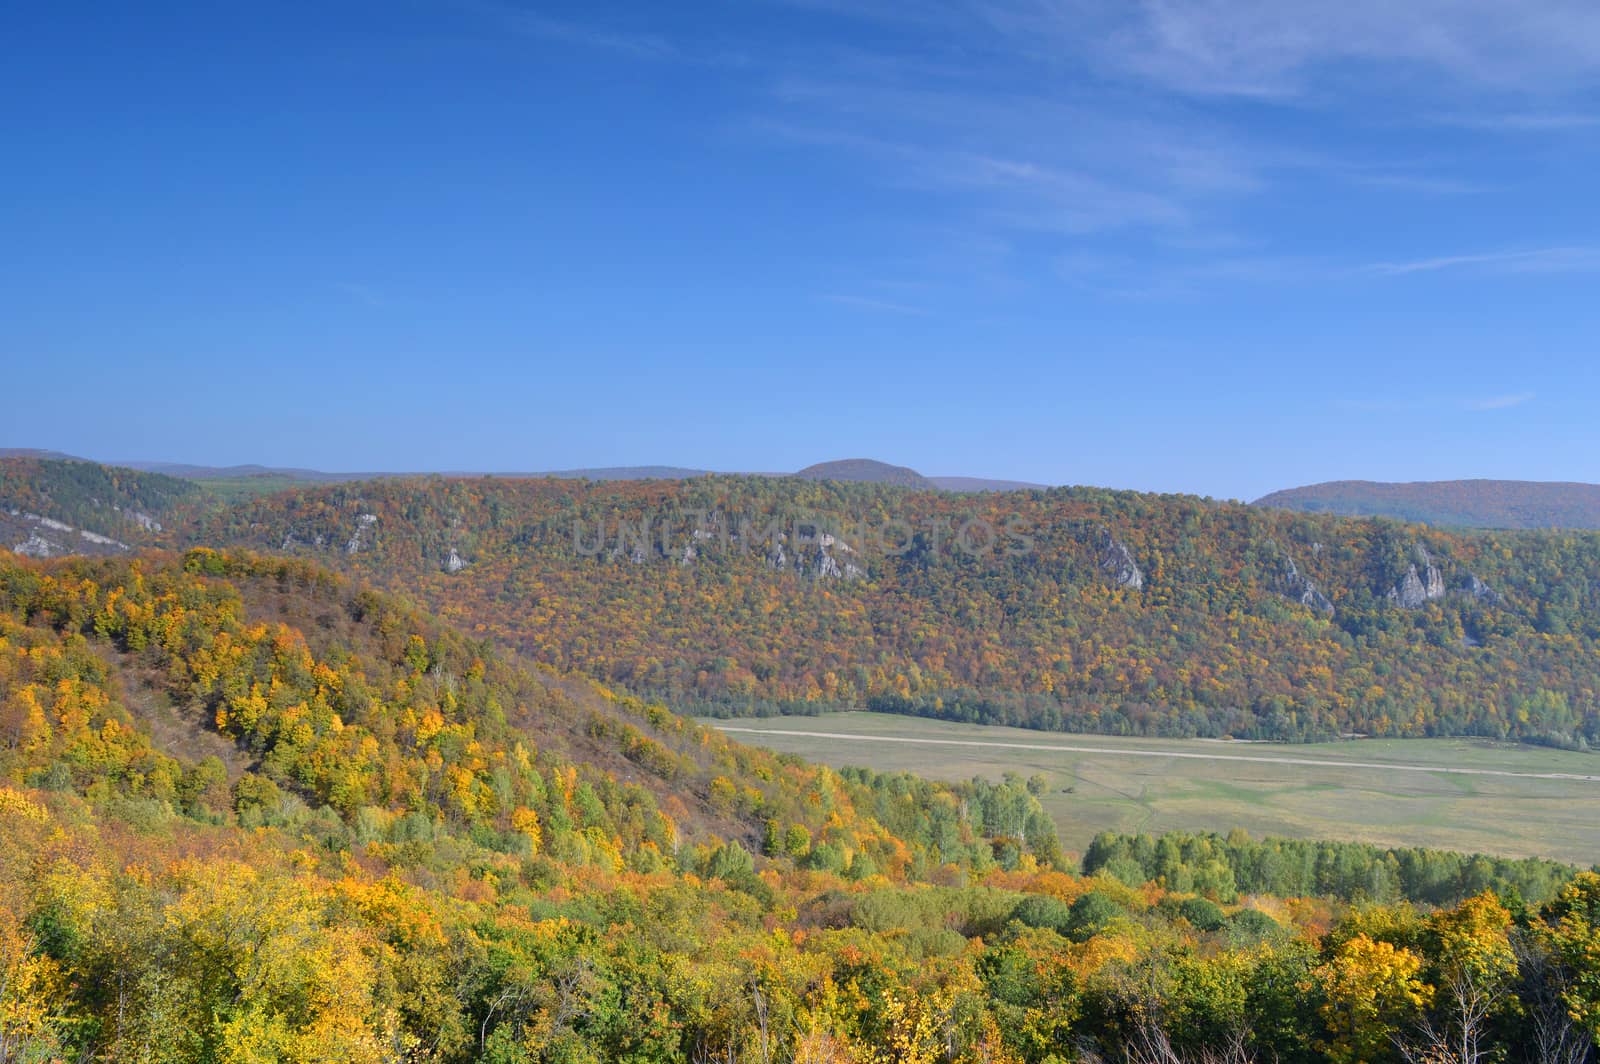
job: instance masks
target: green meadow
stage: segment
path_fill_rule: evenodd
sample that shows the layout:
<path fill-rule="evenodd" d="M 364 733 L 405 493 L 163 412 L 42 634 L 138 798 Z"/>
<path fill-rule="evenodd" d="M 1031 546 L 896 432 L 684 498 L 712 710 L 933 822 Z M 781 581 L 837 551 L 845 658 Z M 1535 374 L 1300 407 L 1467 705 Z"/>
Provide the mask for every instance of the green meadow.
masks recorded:
<path fill-rule="evenodd" d="M 1543 856 L 1588 866 L 1600 860 L 1600 755 L 1466 739 L 1361 740 L 1326 744 L 1287 745 L 1075 735 L 952 723 L 905 716 L 852 712 L 814 716 L 708 721 L 743 741 L 838 766 L 861 765 L 880 771 L 911 771 L 942 780 L 1040 774 L 1049 782 L 1042 800 L 1059 825 L 1064 846 L 1079 852 L 1098 831 L 1246 830 L 1253 835 L 1341 839 L 1390 846 L 1421 846 L 1518 856 Z"/>

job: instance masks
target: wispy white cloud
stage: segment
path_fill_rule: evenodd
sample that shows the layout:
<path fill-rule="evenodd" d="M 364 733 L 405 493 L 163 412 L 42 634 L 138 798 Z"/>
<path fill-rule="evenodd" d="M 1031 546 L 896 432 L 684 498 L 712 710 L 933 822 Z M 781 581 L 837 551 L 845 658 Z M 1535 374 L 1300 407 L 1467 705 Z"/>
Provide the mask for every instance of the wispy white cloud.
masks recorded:
<path fill-rule="evenodd" d="M 1334 408 L 1354 413 L 1408 415 L 1415 416 L 1486 412 L 1515 408 L 1535 401 L 1538 395 L 1532 391 L 1521 391 L 1506 394 L 1477 397 L 1454 397 L 1414 393 L 1391 395 L 1334 399 L 1331 404 Z"/>
<path fill-rule="evenodd" d="M 1465 405 L 1469 411 L 1491 411 L 1505 409 L 1520 406 L 1533 401 L 1536 397 L 1536 393 L 1528 391 L 1468 400 Z"/>
<path fill-rule="evenodd" d="M 1503 273 L 1560 273 L 1587 272 L 1600 269 L 1600 247 L 1577 246 L 1442 256 L 1402 261 L 1372 263 L 1359 268 L 1356 273 L 1383 276 L 1397 276 L 1455 270 L 1472 270 Z"/>
<path fill-rule="evenodd" d="M 814 29 L 791 40 L 729 17 L 722 41 L 649 32 L 671 21 L 624 22 L 599 12 L 567 19 L 506 7 L 518 32 L 640 60 L 714 63 L 718 54 L 741 55 L 724 130 L 812 151 L 843 178 L 907 193 L 892 223 L 922 228 L 884 257 L 940 259 L 934 241 L 1004 244 L 981 268 L 993 279 L 1013 269 L 1103 292 L 1180 297 L 1223 284 L 1270 284 L 1441 273 L 1567 273 L 1600 269 L 1600 247 L 1574 246 L 1352 263 L 1339 252 L 1310 246 L 1289 248 L 1251 221 L 1253 205 L 1333 183 L 1362 191 L 1363 206 L 1382 195 L 1413 202 L 1494 193 L 1494 172 L 1452 155 L 1459 136 L 1396 149 L 1395 128 L 1452 126 L 1475 132 L 1578 132 L 1600 123 L 1568 89 L 1600 80 L 1600 4 L 1587 0 L 925 0 L 766 0 Z M 1300 135 L 1311 124 L 1241 121 L 1231 96 L 1270 101 L 1290 117 L 1337 107 L 1339 130 L 1374 134 L 1324 138 Z M 947 283 L 973 265 L 947 253 L 943 269 Z M 1213 257 L 1184 244 L 1218 241 Z M 889 33 L 856 33 L 864 19 Z M 1359 106 L 1381 95 L 1385 110 Z"/>
<path fill-rule="evenodd" d="M 508 7 L 493 9 L 501 22 L 515 32 L 556 42 L 619 53 L 635 59 L 668 60 L 683 58 L 685 54 L 669 39 L 656 34 L 631 30 L 614 29 L 598 23 L 557 18 L 532 11 Z"/>
<path fill-rule="evenodd" d="M 1257 287 L 1300 283 L 1327 278 L 1331 272 L 1326 264 L 1302 257 L 1241 253 L 1197 256 L 1156 264 L 1131 257 L 1084 253 L 1059 256 L 1054 263 L 1058 277 L 1075 287 L 1110 297 L 1155 300 L 1177 300 L 1201 298 L 1220 287 Z"/>
<path fill-rule="evenodd" d="M 1358 64 L 1369 78 L 1372 72 L 1446 90 L 1466 88 L 1524 92 L 1569 89 L 1600 73 L 1600 8 L 1587 0 L 1407 0 L 1339 0 L 1085 0 L 1117 28 L 1102 38 L 1101 57 L 1115 68 L 1178 90 L 1202 94 L 1284 98 L 1312 94 L 1319 76 L 1333 74 L 1337 64 Z M 1044 0 L 986 0 L 1011 11 L 1015 20 L 1035 32 L 1070 33 L 1083 22 L 1084 3 L 1060 4 Z"/>
<path fill-rule="evenodd" d="M 954 152 L 937 160 L 938 179 L 951 185 L 994 193 L 996 201 L 984 208 L 985 216 L 1007 227 L 1024 230 L 1083 234 L 1128 226 L 1180 226 L 1189 222 L 1192 214 L 1176 190 L 1142 188 L 1131 182 L 1121 185 L 1083 170 L 1061 168 L 1025 160 Z"/>
<path fill-rule="evenodd" d="M 1188 93 L 1291 99 L 1311 93 L 1318 77 L 1340 63 L 1361 64 L 1363 77 L 1380 68 L 1387 75 L 1421 75 L 1438 88 L 1476 87 L 1531 93 L 1572 88 L 1600 73 L 1600 9 L 1590 0 L 1272 0 L 923 0 L 915 5 L 870 0 L 776 0 L 787 5 L 893 24 L 903 29 L 928 28 L 959 34 L 964 48 L 972 51 L 1005 49 L 1011 56 L 1059 66 L 1090 59 L 1109 69 Z"/>
<path fill-rule="evenodd" d="M 962 198 L 973 221 L 1004 230 L 1082 234 L 1134 227 L 1186 226 L 1194 216 L 1188 202 L 1195 193 L 1150 175 L 1118 182 L 1102 169 L 1117 166 L 1118 155 L 1103 159 L 1069 157 L 1049 162 L 1038 156 L 998 154 L 962 146 L 967 139 L 957 131 L 936 135 L 909 128 L 896 131 L 908 138 L 923 133 L 919 139 L 903 139 L 895 133 L 776 121 L 763 121 L 750 126 L 761 134 L 795 143 L 848 151 L 872 167 L 878 181 L 896 187 Z"/>
<path fill-rule="evenodd" d="M 1181 228 L 1193 225 L 1205 205 L 1260 191 L 1267 179 L 1250 152 L 1215 125 L 1196 116 L 1129 111 L 1055 96 L 1045 87 L 1024 93 L 997 88 L 977 72 L 928 71 L 852 64 L 857 77 L 846 79 L 797 73 L 780 78 L 773 87 L 774 107 L 750 128 L 767 135 L 852 153 L 871 166 L 874 179 L 896 186 L 961 196 L 975 221 L 1004 230 L 1081 234 L 1129 228 Z"/>
<path fill-rule="evenodd" d="M 1387 142 L 1369 148 L 1312 146 L 1308 140 L 1229 120 L 1225 112 L 1189 95 L 1246 94 L 1299 104 L 1321 102 L 1320 74 L 1344 63 L 1343 104 L 1394 78 L 1419 78 L 1441 86 L 1439 96 L 1422 94 L 1430 111 L 1404 120 L 1434 123 L 1438 114 L 1493 114 L 1510 125 L 1576 124 L 1576 112 L 1450 109 L 1465 91 L 1481 109 L 1483 86 L 1497 83 L 1498 42 L 1511 42 L 1540 73 L 1518 82 L 1517 89 L 1556 84 L 1555 71 L 1600 74 L 1600 10 L 1569 0 L 1527 0 L 1514 14 L 1497 0 L 1421 0 L 1398 6 L 1387 0 L 960 0 L 864 7 L 830 0 L 785 0 L 833 16 L 889 22 L 926 45 L 892 58 L 852 51 L 825 77 L 818 67 L 787 67 L 774 83 L 782 124 L 870 159 L 879 178 L 899 186 L 962 194 L 976 223 L 1002 231 L 1053 233 L 1068 239 L 1140 229 L 1146 235 L 1248 225 L 1239 206 L 1313 180 L 1420 199 L 1493 193 L 1492 177 L 1436 150 L 1411 158 Z M 1544 253 L 1498 264 L 1505 271 L 1587 269 L 1574 258 Z M 1371 273 L 1401 273 L 1468 263 L 1376 263 Z M 1108 84 L 1083 75 L 1096 62 L 1125 76 Z M 1381 127 L 1391 118 L 1352 112 L 1350 121 Z M 933 46 L 958 31 L 960 49 Z M 1359 79 L 1347 67 L 1365 63 Z"/>
<path fill-rule="evenodd" d="M 1476 131 L 1511 133 L 1533 133 L 1563 134 L 1600 129 L 1600 114 L 1560 111 L 1555 112 L 1453 113 L 1427 115 L 1427 120 L 1435 124 Z"/>
<path fill-rule="evenodd" d="M 1199 96 L 1239 96 L 1281 100 L 1315 98 L 1319 79 L 1331 75 L 1344 90 L 1366 83 L 1381 90 L 1400 79 L 1421 90 L 1417 101 L 1465 90 L 1503 92 L 1524 100 L 1590 87 L 1600 71 L 1600 6 L 1589 0 L 1291 0 L 922 0 L 916 4 L 881 0 L 767 0 L 820 17 L 882 24 L 946 44 L 943 51 L 967 63 L 1024 63 L 1047 73 L 1093 63 L 1105 70 Z M 650 57 L 693 52 L 660 36 L 505 7 L 528 32 Z M 1483 113 L 1477 108 L 1440 114 L 1457 124 L 1506 129 L 1563 129 L 1596 124 L 1594 115 L 1539 108 Z M 1341 66 L 1357 66 L 1354 76 L 1338 77 Z"/>
<path fill-rule="evenodd" d="M 893 314 L 921 316 L 927 314 L 927 310 L 907 304 L 868 297 L 836 293 L 820 293 L 819 298 L 829 302 L 861 310 L 889 313 Z"/>
<path fill-rule="evenodd" d="M 1160 260 L 1084 252 L 1066 253 L 1053 260 L 1057 276 L 1074 286 L 1108 295 L 1148 298 L 1181 298 L 1202 295 L 1221 286 L 1324 285 L 1375 277 L 1396 277 L 1452 271 L 1498 276 L 1600 272 L 1600 247 L 1578 247 L 1446 256 L 1352 266 L 1327 257 L 1270 254 L 1246 249 L 1223 249 L 1217 253 L 1188 254 L 1175 246 L 1172 254 Z"/>
<path fill-rule="evenodd" d="M 1475 194 L 1485 191 L 1485 185 L 1455 177 L 1430 175 L 1414 173 L 1374 171 L 1360 168 L 1353 168 L 1347 172 L 1349 181 L 1353 184 L 1376 189 L 1386 189 L 1423 196 L 1454 196 Z"/>

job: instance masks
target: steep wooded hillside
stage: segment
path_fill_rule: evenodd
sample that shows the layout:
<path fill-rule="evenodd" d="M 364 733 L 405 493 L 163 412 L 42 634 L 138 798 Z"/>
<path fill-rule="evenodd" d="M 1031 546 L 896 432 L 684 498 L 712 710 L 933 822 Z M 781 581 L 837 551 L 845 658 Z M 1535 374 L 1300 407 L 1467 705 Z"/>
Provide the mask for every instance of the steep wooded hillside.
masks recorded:
<path fill-rule="evenodd" d="M 176 509 L 197 504 L 203 495 L 195 483 L 166 476 L 71 459 L 16 456 L 0 458 L 0 547 L 37 558 L 72 554 L 111 554 L 127 552 L 132 545 L 154 543 Z"/>
<path fill-rule="evenodd" d="M 389 823 L 393 815 L 419 816 L 491 847 L 526 847 L 518 832 L 540 839 L 545 853 L 603 845 L 615 850 L 677 852 L 680 846 L 711 835 L 757 844 L 770 820 L 801 829 L 828 851 L 793 855 L 821 862 L 857 856 L 900 877 L 921 875 L 949 861 L 989 860 L 987 843 L 937 819 L 973 793 L 939 798 L 929 789 L 923 819 L 934 849 L 898 837 L 873 817 L 876 798 L 830 772 L 742 747 L 661 707 L 614 695 L 591 682 L 532 669 L 487 641 L 469 639 L 394 600 L 356 588 L 308 562 L 201 551 L 185 555 L 76 561 L 52 566 L 0 565 L 0 605 L 24 647 L 33 641 L 61 665 L 24 668 L 55 684 L 25 684 L 7 692 L 6 744 L 33 764 L 29 780 L 143 795 L 160 780 L 176 787 L 184 753 L 212 751 L 218 737 L 233 746 L 224 760 L 250 785 L 295 795 L 352 823 Z M 1052 831 L 1025 793 L 1011 836 L 1032 836 L 1048 862 L 1056 861 Z M 552 782 L 583 814 L 574 819 L 551 802 Z"/>
<path fill-rule="evenodd" d="M 684 482 L 610 483 L 481 479 L 390 480 L 291 492 L 226 510 L 178 531 L 189 543 L 230 544 L 314 557 L 414 595 L 455 622 L 519 648 L 538 660 L 711 712 L 754 713 L 842 704 L 1057 729 L 1176 735 L 1313 738 L 1349 733 L 1393 735 L 1470 734 L 1579 745 L 1600 740 L 1600 535 L 1554 533 L 1458 533 L 1389 521 L 1341 519 L 1183 497 L 1076 489 L 974 496 L 796 479 L 709 477 Z"/>

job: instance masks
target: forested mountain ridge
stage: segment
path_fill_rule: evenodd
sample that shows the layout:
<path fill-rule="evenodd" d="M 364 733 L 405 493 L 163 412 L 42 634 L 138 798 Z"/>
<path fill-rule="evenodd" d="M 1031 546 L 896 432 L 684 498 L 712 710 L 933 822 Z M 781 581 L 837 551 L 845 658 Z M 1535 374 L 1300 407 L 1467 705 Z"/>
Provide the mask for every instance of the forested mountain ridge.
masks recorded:
<path fill-rule="evenodd" d="M 0 545 L 15 552 L 42 558 L 74 553 L 110 554 L 127 552 L 134 545 L 154 542 L 179 506 L 193 507 L 201 498 L 200 489 L 191 482 L 159 474 L 107 466 L 75 459 L 28 456 L 0 456 Z"/>
<path fill-rule="evenodd" d="M 1347 516 L 1381 516 L 1448 527 L 1511 529 L 1600 529 L 1600 484 L 1490 480 L 1479 480 L 1397 483 L 1358 481 L 1337 481 L 1278 491 L 1257 500 L 1254 505 Z"/>
<path fill-rule="evenodd" d="M 824 481 L 716 476 L 678 482 L 595 483 L 484 478 L 389 480 L 288 492 L 203 515 L 172 533 L 177 541 L 310 555 L 414 595 L 455 622 L 517 647 L 541 661 L 714 713 L 793 711 L 843 704 L 1055 729 L 1297 739 L 1352 733 L 1399 735 L 1467 734 L 1584 746 L 1600 738 L 1600 536 L 1577 533 L 1463 533 L 1381 520 L 1353 520 L 1173 496 L 1077 489 L 969 495 Z"/>
<path fill-rule="evenodd" d="M 1600 1027 L 1595 958 L 1600 936 L 1600 878 L 1557 865 L 1201 837 L 1102 837 L 1089 857 L 1095 876 L 1066 873 L 1030 781 L 946 787 L 908 777 L 832 771 L 740 746 L 657 707 L 522 665 L 514 656 L 304 561 L 198 549 L 187 553 L 41 562 L 0 558 L 0 1060 L 288 1062 L 837 1062 L 841 1064 L 1041 1064 L 1106 1058 L 1143 1045 L 1159 1059 L 1397 1064 L 1468 1046 L 1590 1045 Z M 1265 883 L 1310 887 L 1319 897 L 1245 897 Z"/>

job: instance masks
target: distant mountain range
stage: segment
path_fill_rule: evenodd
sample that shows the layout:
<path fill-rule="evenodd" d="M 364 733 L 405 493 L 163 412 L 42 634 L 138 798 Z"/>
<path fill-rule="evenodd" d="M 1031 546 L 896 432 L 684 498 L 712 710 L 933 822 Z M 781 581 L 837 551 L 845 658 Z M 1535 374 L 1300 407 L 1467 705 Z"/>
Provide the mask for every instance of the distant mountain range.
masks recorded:
<path fill-rule="evenodd" d="M 1336 481 L 1274 492 L 1256 501 L 1253 505 L 1305 512 L 1350 516 L 1383 516 L 1447 527 L 1509 529 L 1569 528 L 1574 529 L 1600 529 L 1600 485 L 1564 482 L 1541 482 L 1486 479 L 1403 483 Z"/>
<path fill-rule="evenodd" d="M 869 459 L 848 459 L 819 463 L 805 468 L 792 475 L 803 479 L 882 484 L 893 486 L 963 492 L 1042 490 L 1049 486 L 1034 483 L 988 478 L 953 476 L 925 476 L 910 468 L 892 465 Z"/>
<path fill-rule="evenodd" d="M 1048 485 L 992 478 L 960 476 L 926 477 L 912 469 L 869 459 L 848 459 L 814 464 L 794 473 L 757 473 L 752 475 L 866 483 L 965 492 L 1043 489 Z M 104 464 L 196 481 L 262 481 L 261 489 L 427 475 L 413 471 L 329 472 L 311 469 L 250 464 L 218 467 L 195 464 L 140 460 L 120 460 Z M 510 479 L 554 478 L 611 481 L 690 479 L 726 471 L 660 465 L 647 465 L 522 472 L 484 471 L 445 471 L 438 475 L 457 477 L 490 475 Z M 28 448 L 0 448 L 0 458 L 24 458 L 87 462 L 99 461 L 52 450 Z"/>
<path fill-rule="evenodd" d="M 1445 527 L 1496 529 L 1600 529 L 1600 484 L 1478 479 L 1397 483 L 1353 480 L 1329 482 L 1271 492 L 1251 504 L 1255 506 L 1348 517 L 1384 517 Z M 289 488 L 432 475 L 410 471 L 331 472 L 297 467 L 274 467 L 255 464 L 219 466 L 128 459 L 111 465 L 200 483 L 227 499 L 252 497 Z M 927 476 L 913 469 L 863 457 L 817 463 L 794 472 L 744 472 L 740 475 L 870 484 L 913 489 L 958 492 L 1004 492 L 1048 489 L 1049 485 L 997 478 L 960 476 Z M 538 471 L 441 471 L 441 477 L 491 476 L 510 480 L 552 478 L 602 482 L 687 480 L 729 472 L 665 464 Z M 47 449 L 0 448 L 0 457 L 94 463 L 98 461 Z"/>

